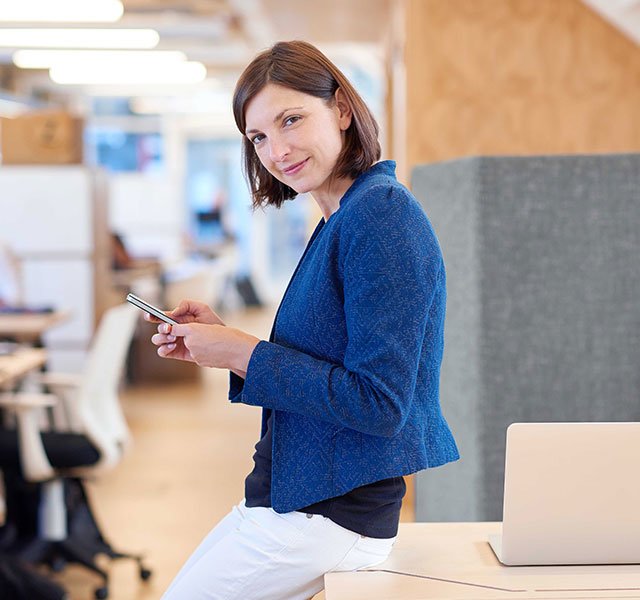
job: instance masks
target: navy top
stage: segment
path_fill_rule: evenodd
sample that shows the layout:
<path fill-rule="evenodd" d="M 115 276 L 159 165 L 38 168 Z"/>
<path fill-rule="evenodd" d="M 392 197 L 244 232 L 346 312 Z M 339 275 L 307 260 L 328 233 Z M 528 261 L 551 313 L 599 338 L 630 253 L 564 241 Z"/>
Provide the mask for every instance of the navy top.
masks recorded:
<path fill-rule="evenodd" d="M 439 380 L 443 349 L 446 290 L 444 265 L 438 241 L 426 215 L 412 194 L 395 179 L 395 163 L 387 161 L 376 164 L 355 180 L 341 199 L 339 209 L 320 223 L 294 273 L 279 308 L 270 341 L 260 341 L 251 356 L 244 379 L 231 373 L 229 400 L 263 407 L 261 439 L 271 426 L 271 507 L 280 513 L 302 509 L 347 494 L 360 487 L 447 463 L 459 458 L 457 447 L 439 405 Z"/>
<path fill-rule="evenodd" d="M 403 477 L 394 477 L 356 488 L 344 495 L 322 501 L 300 509 L 301 512 L 323 515 L 339 525 L 364 536 L 376 538 L 391 538 L 397 535 L 402 500 L 407 489 Z M 272 419 L 268 418 L 266 433 L 255 446 L 254 468 L 245 481 L 245 489 L 246 507 L 271 507 L 272 430 L 271 425 Z"/>

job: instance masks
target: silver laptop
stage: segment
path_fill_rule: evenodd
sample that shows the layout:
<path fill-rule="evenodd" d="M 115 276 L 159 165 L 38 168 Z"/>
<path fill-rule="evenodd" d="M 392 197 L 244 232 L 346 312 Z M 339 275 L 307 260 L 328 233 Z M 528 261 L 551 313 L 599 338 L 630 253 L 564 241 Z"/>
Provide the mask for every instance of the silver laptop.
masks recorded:
<path fill-rule="evenodd" d="M 489 541 L 499 561 L 506 565 L 640 564 L 640 423 L 515 423 L 507 429 L 502 536 L 491 537 Z"/>

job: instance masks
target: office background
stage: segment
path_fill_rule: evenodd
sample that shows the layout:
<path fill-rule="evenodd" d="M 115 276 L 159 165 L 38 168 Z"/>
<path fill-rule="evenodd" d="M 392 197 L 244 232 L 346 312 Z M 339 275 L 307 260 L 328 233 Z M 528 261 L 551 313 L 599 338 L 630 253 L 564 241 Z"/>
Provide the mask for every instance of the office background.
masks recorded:
<path fill-rule="evenodd" d="M 449 178 L 441 162 L 488 156 L 512 157 L 640 153 L 640 2 L 631 0 L 368 0 L 316 4 L 291 0 L 192 0 L 188 1 L 126 0 L 122 20 L 124 26 L 154 26 L 160 31 L 160 49 L 181 49 L 208 69 L 206 81 L 186 87 L 66 85 L 52 83 L 46 69 L 24 70 L 12 64 L 13 46 L 0 49 L 0 107 L 5 118 L 18 118 L 24 111 L 62 109 L 83 119 L 83 166 L 29 166 L 37 171 L 80 169 L 96 188 L 73 201 L 96 208 L 97 221 L 73 219 L 79 210 L 47 190 L 47 181 L 33 190 L 33 212 L 62 214 L 58 239 L 81 241 L 53 258 L 42 245 L 44 238 L 16 204 L 23 166 L 0 164 L 2 218 L 0 241 L 9 241 L 21 251 L 28 299 L 47 304 L 61 293 L 60 308 L 76 311 L 70 322 L 44 335 L 54 367 L 80 371 L 93 330 L 107 306 L 117 303 L 129 288 L 168 302 L 185 293 L 200 293 L 218 306 L 229 321 L 266 338 L 275 305 L 319 215 L 308 197 L 287 204 L 284 210 L 251 213 L 238 159 L 239 146 L 228 103 L 237 74 L 254 53 L 278 39 L 302 38 L 318 44 L 349 75 L 373 109 L 381 125 L 384 156 L 397 160 L 399 177 L 410 186 L 416 166 L 433 165 L 418 180 L 428 183 L 427 172 Z M 117 469 L 89 485 L 97 514 L 103 518 L 107 534 L 121 545 L 146 550 L 156 573 L 147 587 L 140 584 L 127 565 L 114 566 L 113 595 L 119 599 L 155 598 L 202 534 L 239 498 L 259 427 L 257 410 L 225 405 L 225 375 L 154 362 L 141 324 L 133 342 L 127 382 L 121 396 L 135 446 Z M 592 202 L 610 200 L 619 163 L 613 162 L 601 177 L 581 178 L 580 169 L 567 165 L 567 177 L 599 189 Z M 112 272 L 109 233 L 118 232 L 140 270 Z M 438 195 L 443 180 L 433 180 L 420 193 L 425 209 L 447 215 L 448 192 Z M 87 597 L 95 583 L 79 569 L 69 568 L 60 576 L 76 598 Z M 410 487 L 402 519 L 406 519 L 429 517 L 419 494 L 426 480 Z M 69 288 L 42 274 L 45 258 L 76 273 Z M 628 214 L 632 219 L 640 198 L 635 167 L 626 167 Z M 639 355 L 634 307 L 623 302 L 628 320 L 628 361 Z M 459 518 L 498 518 L 499 495 L 483 494 L 493 500 L 486 513 L 460 513 Z M 638 386 L 625 388 L 630 419 L 640 404 Z M 630 233 L 628 256 L 614 268 L 629 270 L 637 238 Z M 496 209 L 494 220 L 508 229 L 512 222 L 505 211 Z M 464 468 L 450 475 L 459 486 L 469 474 Z M 1 25 L 0 34 L 18 28 L 14 21 Z M 481 205 L 471 185 L 466 201 Z M 473 173 L 458 173 L 457 190 Z M 447 404 L 445 393 L 444 413 L 464 410 Z M 637 385 L 637 376 L 629 370 L 628 386 Z M 554 197 L 545 188 L 536 199 Z M 447 229 L 445 221 L 437 230 L 442 237 Z M 515 193 L 510 202 L 526 201 Z M 40 220 L 43 232 L 51 219 Z M 82 228 L 96 237 L 83 238 Z"/>

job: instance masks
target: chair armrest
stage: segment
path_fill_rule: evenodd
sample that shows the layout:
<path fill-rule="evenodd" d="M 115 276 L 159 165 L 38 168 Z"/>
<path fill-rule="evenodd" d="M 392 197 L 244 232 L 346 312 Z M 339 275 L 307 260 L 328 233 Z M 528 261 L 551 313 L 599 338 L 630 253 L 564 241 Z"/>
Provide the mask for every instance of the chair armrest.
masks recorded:
<path fill-rule="evenodd" d="M 36 393 L 7 393 L 0 395 L 0 406 L 16 409 L 16 410 L 25 408 L 30 409 L 51 407 L 57 405 L 57 398 L 54 394 Z"/>
<path fill-rule="evenodd" d="M 82 432 L 82 419 L 80 415 L 78 403 L 78 395 L 84 378 L 78 374 L 74 374 L 54 372 L 44 372 L 37 375 L 37 382 L 41 385 L 46 386 L 50 392 L 56 395 L 60 401 L 53 412 L 53 420 L 55 429 L 61 431 L 65 431 Z"/>
<path fill-rule="evenodd" d="M 16 394 L 1 394 L 0 399 L 0 405 L 14 410 L 16 414 L 20 462 L 24 476 L 28 481 L 36 482 L 49 480 L 55 477 L 55 472 L 46 454 L 38 425 L 39 410 L 48 406 L 53 406 L 56 402 L 56 397 L 50 394 L 39 394 L 20 393 Z"/>

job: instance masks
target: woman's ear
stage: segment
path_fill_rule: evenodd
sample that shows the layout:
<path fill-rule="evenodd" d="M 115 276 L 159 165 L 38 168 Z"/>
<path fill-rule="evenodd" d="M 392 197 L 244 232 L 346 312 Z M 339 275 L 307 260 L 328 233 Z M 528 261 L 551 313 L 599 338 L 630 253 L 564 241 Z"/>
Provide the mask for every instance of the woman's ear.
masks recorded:
<path fill-rule="evenodd" d="M 334 96 L 335 100 L 335 106 L 338 112 L 339 124 L 341 130 L 346 131 L 351 124 L 352 118 L 352 109 L 342 89 L 338 88 L 336 91 Z"/>

